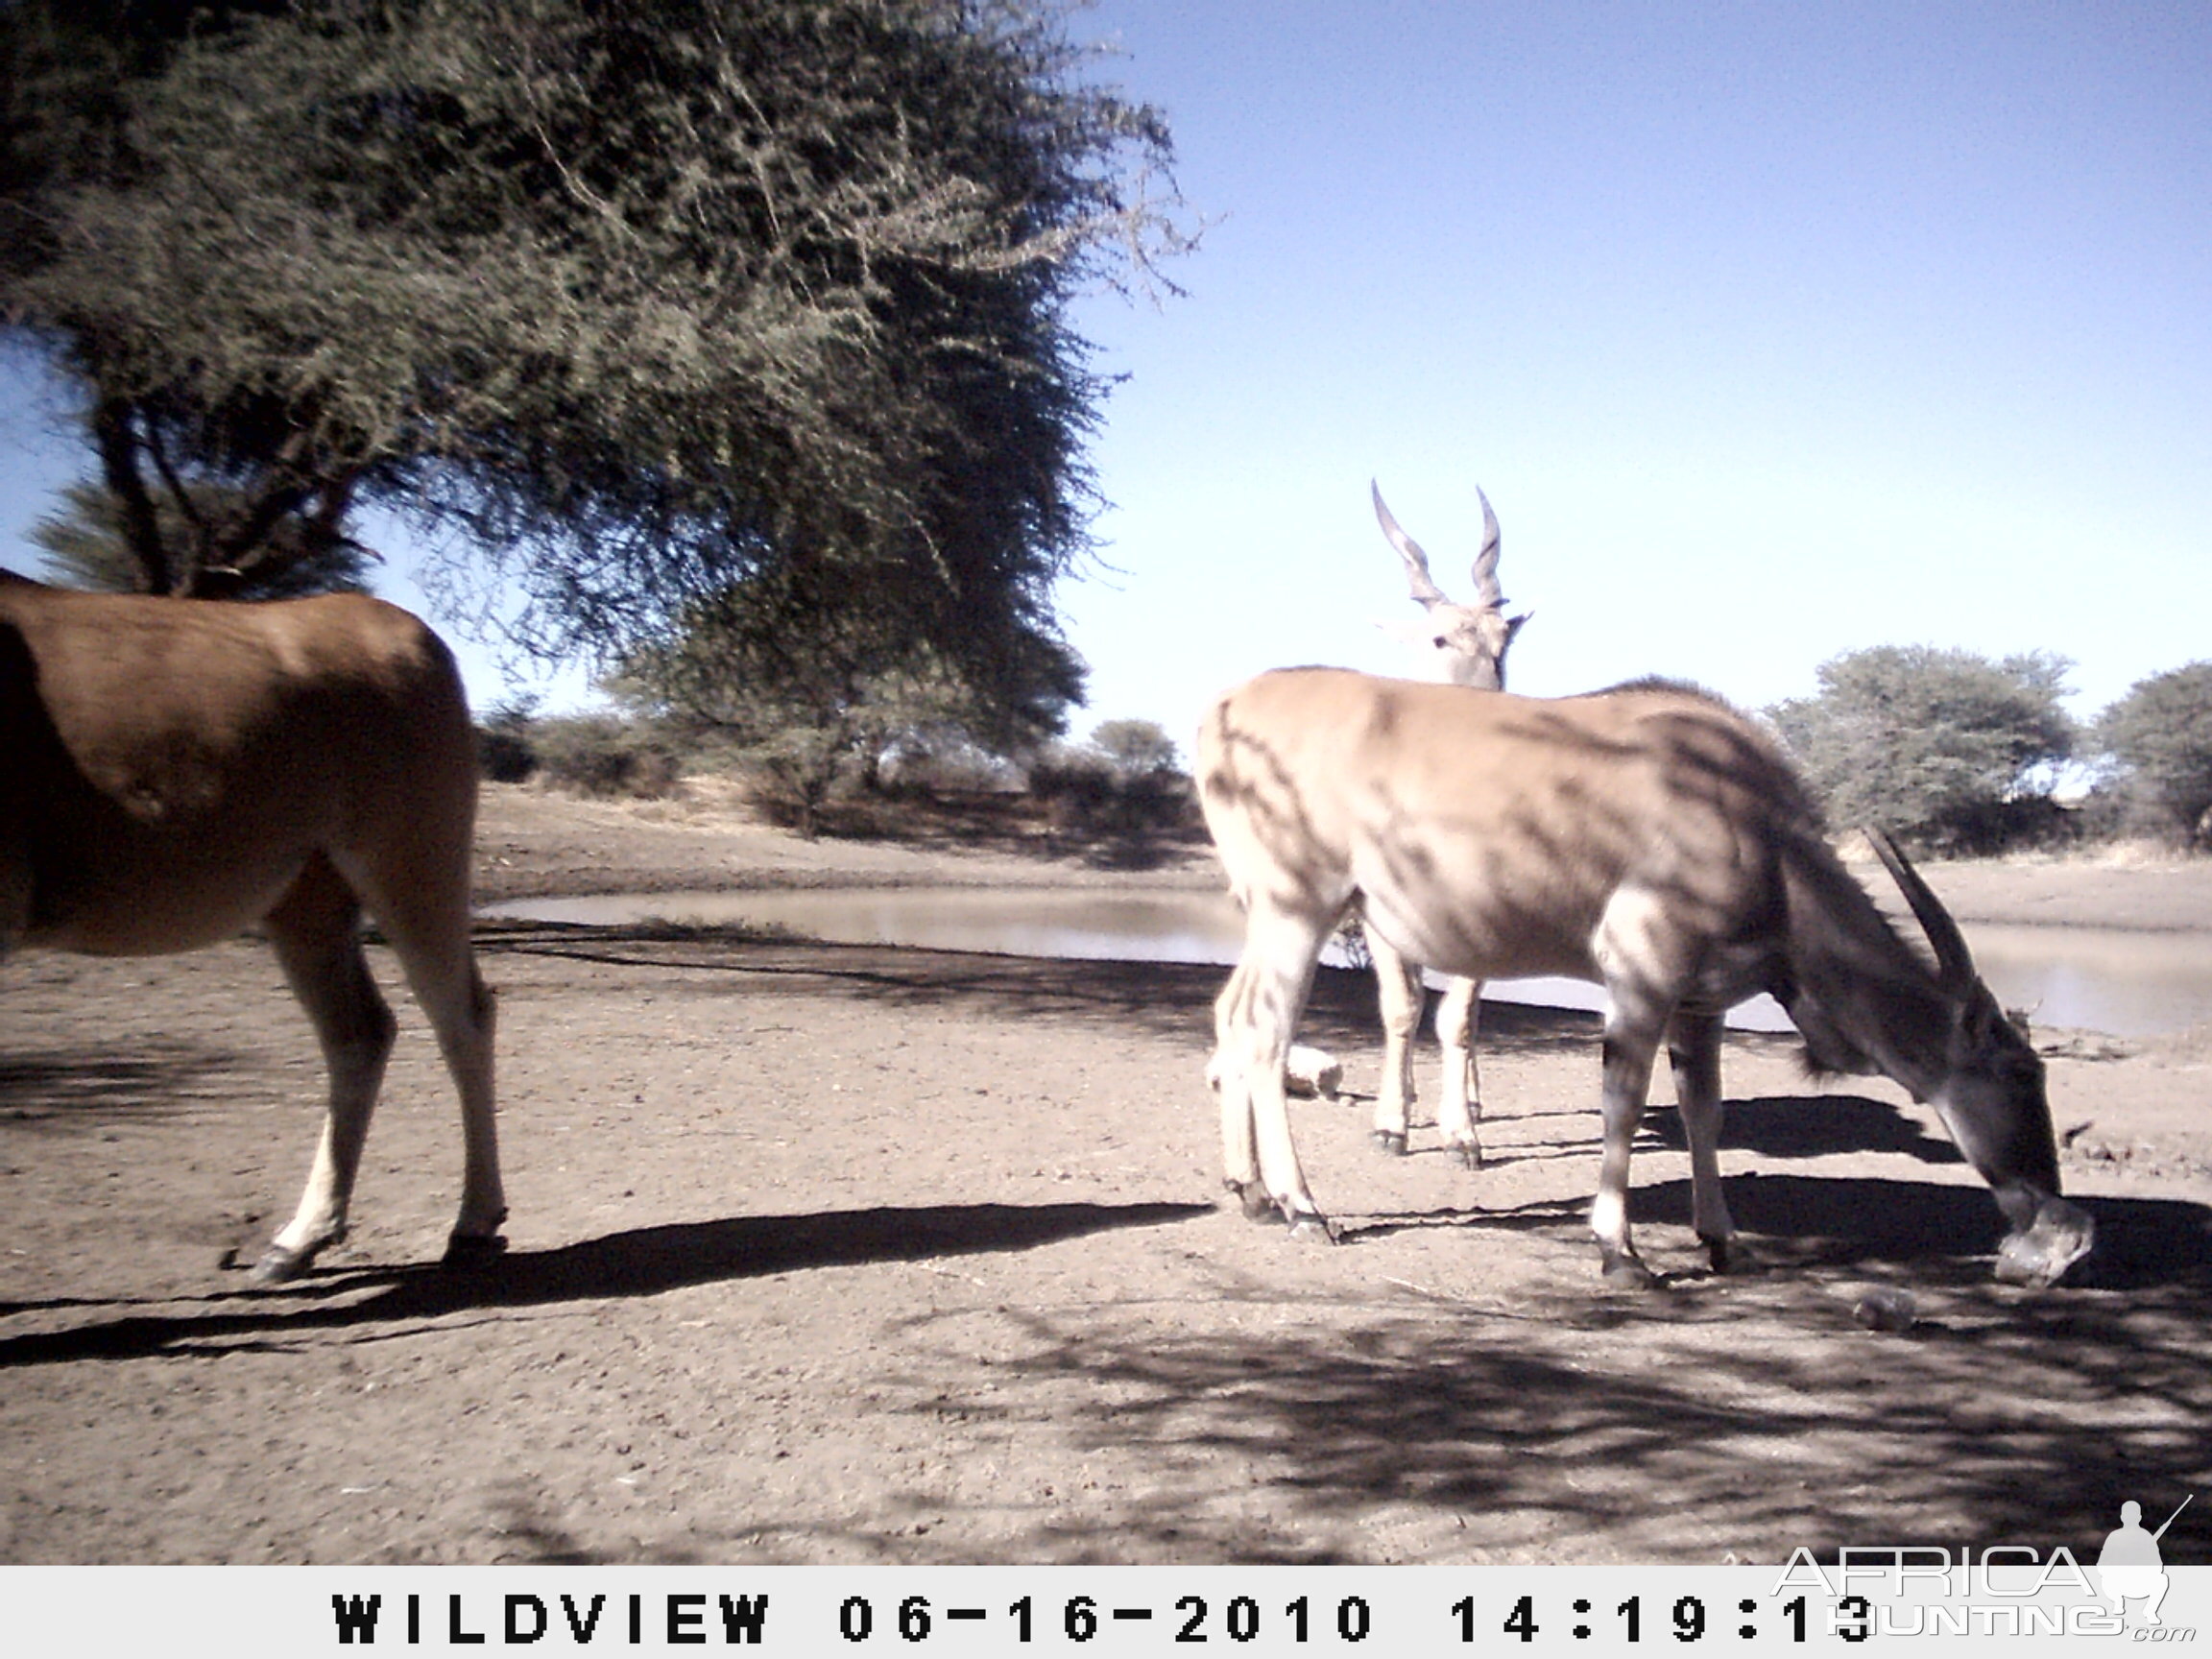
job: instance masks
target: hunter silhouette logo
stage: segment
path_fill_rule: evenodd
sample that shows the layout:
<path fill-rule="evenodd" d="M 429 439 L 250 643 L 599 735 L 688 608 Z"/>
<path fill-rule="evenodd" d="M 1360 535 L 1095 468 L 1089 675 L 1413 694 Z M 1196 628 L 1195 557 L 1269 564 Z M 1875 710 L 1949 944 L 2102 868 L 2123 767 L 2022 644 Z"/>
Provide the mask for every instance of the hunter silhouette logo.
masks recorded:
<path fill-rule="evenodd" d="M 2125 1618 L 2127 1601 L 2141 1599 L 2144 1603 L 2142 1617 L 2145 1624 L 2159 1625 L 2157 1611 L 2169 1585 L 2158 1542 L 2194 1497 L 2191 1493 L 2155 1532 L 2146 1531 L 2140 1525 L 2141 1507 L 2132 1500 L 2124 1503 L 2121 1510 L 2122 1526 L 2108 1535 L 2097 1559 L 2098 1577 L 2115 1615 Z"/>

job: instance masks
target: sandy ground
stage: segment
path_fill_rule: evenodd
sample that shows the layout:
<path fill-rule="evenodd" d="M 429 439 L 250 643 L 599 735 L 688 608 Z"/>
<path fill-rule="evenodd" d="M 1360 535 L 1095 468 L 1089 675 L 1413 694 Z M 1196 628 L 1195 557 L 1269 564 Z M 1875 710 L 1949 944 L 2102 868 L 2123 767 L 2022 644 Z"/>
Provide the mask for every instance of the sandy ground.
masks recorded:
<path fill-rule="evenodd" d="M 1730 1200 L 1761 1264 L 1743 1277 L 1706 1276 L 1688 1232 L 1688 1176 L 1663 1078 L 1633 1172 L 1640 1243 L 1669 1287 L 1636 1295 L 1602 1288 L 1584 1218 L 1596 1169 L 1596 1044 L 1588 1016 L 1493 1006 L 1483 1036 L 1491 1166 L 1459 1171 L 1417 1130 L 1414 1157 L 1384 1161 L 1365 1146 L 1365 1100 L 1300 1102 L 1296 1129 L 1318 1196 L 1347 1226 L 1342 1247 L 1300 1245 L 1218 1203 L 1217 1132 L 1199 1076 L 1219 972 L 507 926 L 482 934 L 486 973 L 497 987 L 511 1256 L 475 1277 L 433 1268 L 459 1188 L 453 1098 L 420 1015 L 396 992 L 402 1028 L 346 1242 L 299 1286 L 254 1291 L 239 1270 L 295 1201 L 320 1114 L 320 1057 L 268 954 L 252 942 L 150 962 L 24 956 L 0 974 L 0 1551 L 4 1561 L 1572 1562 L 1771 1560 L 1854 1542 L 2062 1543 L 2088 1560 L 2128 1498 L 2159 1514 L 2212 1486 L 2212 1042 L 2202 1033 L 2133 1045 L 2046 1036 L 2068 1189 L 2096 1212 L 2105 1245 L 2084 1283 L 2033 1294 L 1991 1282 L 1996 1209 L 1926 1114 L 1887 1084 L 1815 1091 L 1781 1039 L 1732 1037 L 1726 1060 Z M 749 826 L 726 802 L 625 808 L 492 790 L 480 838 L 486 897 L 752 882 L 1212 883 L 1202 853 L 805 842 Z M 1929 874 L 1963 918 L 2212 929 L 2212 865 L 1939 866 Z M 1345 1058 L 1352 1091 L 1374 1088 L 1373 986 L 1324 972 L 1307 1034 Z M 1903 1334 L 1861 1330 L 1851 1307 L 1873 1285 L 1908 1287 L 1920 1318 Z M 2168 1561 L 2212 1561 L 2212 1513 L 2200 1500 L 2165 1539 Z"/>

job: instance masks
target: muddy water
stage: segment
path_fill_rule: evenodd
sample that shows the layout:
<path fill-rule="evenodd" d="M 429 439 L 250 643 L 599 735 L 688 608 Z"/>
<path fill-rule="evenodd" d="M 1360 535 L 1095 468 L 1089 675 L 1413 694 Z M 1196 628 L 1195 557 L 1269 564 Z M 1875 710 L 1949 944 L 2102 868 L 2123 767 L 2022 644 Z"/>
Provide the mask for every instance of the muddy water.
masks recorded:
<path fill-rule="evenodd" d="M 486 909 L 487 917 L 611 926 L 649 919 L 768 925 L 830 942 L 892 945 L 1064 958 L 1232 963 L 1240 942 L 1239 918 L 1225 895 L 1175 890 L 1154 892 L 913 888 L 890 890 L 711 891 L 515 902 Z M 2040 1026 L 2077 1027 L 2133 1037 L 2170 1032 L 2212 1020 L 2212 935 L 2045 926 L 1970 925 L 1964 929 L 1985 977 L 2007 1006 L 2031 1009 Z M 1497 981 L 1484 990 L 1494 999 L 1584 1008 L 1600 1005 L 1596 988 L 1569 979 Z M 1733 1024 L 1775 1030 L 1787 1024 L 1779 1010 L 1764 997 L 1737 1011 Z"/>

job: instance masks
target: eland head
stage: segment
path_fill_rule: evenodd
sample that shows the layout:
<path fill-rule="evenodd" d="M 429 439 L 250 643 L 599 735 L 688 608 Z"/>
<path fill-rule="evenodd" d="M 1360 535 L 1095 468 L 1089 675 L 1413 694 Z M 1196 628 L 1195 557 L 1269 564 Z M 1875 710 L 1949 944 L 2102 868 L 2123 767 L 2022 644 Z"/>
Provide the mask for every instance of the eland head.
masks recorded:
<path fill-rule="evenodd" d="M 1485 536 L 1473 566 L 1476 603 L 1465 605 L 1452 601 L 1434 582 L 1426 553 L 1399 525 L 1372 481 L 1371 494 L 1379 524 L 1406 565 L 1412 598 L 1427 613 L 1423 623 L 1389 622 L 1377 624 L 1420 651 L 1428 665 L 1423 677 L 1489 691 L 1504 688 L 1505 659 L 1514 637 L 1532 613 L 1507 617 L 1498 573 L 1501 551 L 1501 528 L 1486 496 L 1479 488 Z"/>

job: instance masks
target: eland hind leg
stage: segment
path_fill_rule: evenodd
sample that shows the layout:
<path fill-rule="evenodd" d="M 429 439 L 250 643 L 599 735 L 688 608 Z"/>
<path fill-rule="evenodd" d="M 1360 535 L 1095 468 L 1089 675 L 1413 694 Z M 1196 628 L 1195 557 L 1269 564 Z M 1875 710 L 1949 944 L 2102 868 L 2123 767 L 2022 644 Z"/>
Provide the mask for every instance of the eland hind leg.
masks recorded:
<path fill-rule="evenodd" d="M 1443 1056 L 1437 1124 L 1452 1154 L 1468 1169 L 1479 1169 L 1483 1162 L 1479 1134 L 1480 1090 L 1475 1045 L 1479 1014 L 1480 980 L 1455 977 L 1448 984 L 1438 1007 L 1436 1028 Z"/>
<path fill-rule="evenodd" d="M 318 1035 L 328 1071 L 328 1103 L 319 1143 L 299 1209 L 258 1260 L 252 1278 L 259 1283 L 279 1283 L 302 1273 L 320 1250 L 343 1238 L 363 1145 L 395 1035 L 396 1023 L 369 971 L 359 934 L 360 904 L 329 861 L 316 854 L 265 920 L 278 963 Z"/>
<path fill-rule="evenodd" d="M 437 1038 L 459 1097 L 464 1138 L 464 1190 L 445 1260 L 450 1265 L 469 1265 L 493 1258 L 507 1247 L 499 1232 L 507 1214 L 497 1149 L 494 1071 L 495 1001 L 474 963 L 469 904 L 469 838 L 465 829 L 453 846 L 431 845 L 408 858 L 363 863 L 354 878 L 370 915 L 380 924 Z"/>
<path fill-rule="evenodd" d="M 1225 1184 L 1241 1198 L 1247 1215 L 1263 1216 L 1271 1205 L 1297 1235 L 1334 1238 L 1330 1225 L 1311 1197 L 1290 1135 L 1284 1068 L 1329 925 L 1255 901 L 1248 909 L 1245 943 L 1237 968 L 1215 1005 Z"/>
<path fill-rule="evenodd" d="M 1611 1007 L 1605 1016 L 1601 1114 L 1602 1148 L 1598 1191 L 1592 1205 L 1591 1227 L 1600 1248 L 1602 1277 L 1614 1284 L 1649 1287 L 1659 1283 L 1638 1255 L 1632 1242 L 1627 1202 L 1632 1143 L 1643 1115 L 1657 1050 L 1656 1024 L 1633 1012 L 1623 1017 Z"/>
<path fill-rule="evenodd" d="M 1627 1200 L 1633 1139 L 1642 1118 L 1660 1043 L 1672 1022 L 1698 953 L 1695 933 L 1679 926 L 1664 898 L 1640 884 L 1620 887 L 1608 901 L 1591 943 L 1606 992 L 1602 1050 L 1602 1148 L 1599 1187 L 1590 1221 L 1600 1249 L 1602 1276 L 1611 1283 L 1650 1286 L 1659 1283 L 1637 1255 L 1631 1240 Z M 1692 1107 L 1711 1163 L 1711 1139 L 1717 1132 L 1717 1046 L 1713 1052 L 1714 1112 Z"/>
<path fill-rule="evenodd" d="M 1206 1082 L 1214 1094 L 1219 1118 L 1225 1188 L 1238 1197 L 1248 1219 L 1262 1219 L 1276 1213 L 1259 1174 L 1247 1069 L 1240 1059 L 1237 1040 L 1231 1035 L 1232 1012 L 1242 1005 L 1245 972 L 1240 961 L 1215 1003 L 1216 1046 L 1206 1070 Z"/>

